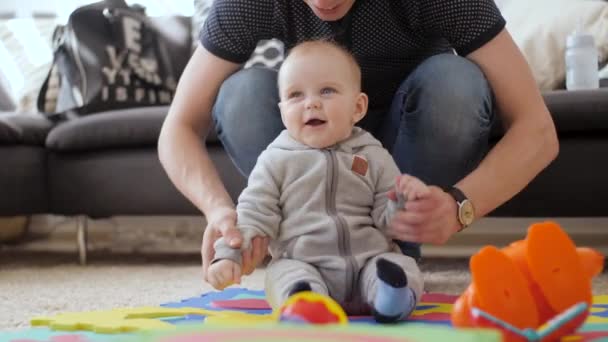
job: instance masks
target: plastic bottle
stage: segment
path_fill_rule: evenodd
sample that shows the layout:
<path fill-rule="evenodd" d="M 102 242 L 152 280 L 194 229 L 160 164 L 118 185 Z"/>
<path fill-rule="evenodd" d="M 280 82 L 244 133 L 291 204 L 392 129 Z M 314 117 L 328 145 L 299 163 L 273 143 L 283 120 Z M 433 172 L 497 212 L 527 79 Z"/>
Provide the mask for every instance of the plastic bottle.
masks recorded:
<path fill-rule="evenodd" d="M 578 28 L 571 34 L 567 37 L 565 57 L 566 71 L 566 88 L 569 90 L 592 89 L 599 88 L 598 53 L 593 36 L 583 31 L 579 22 Z"/>

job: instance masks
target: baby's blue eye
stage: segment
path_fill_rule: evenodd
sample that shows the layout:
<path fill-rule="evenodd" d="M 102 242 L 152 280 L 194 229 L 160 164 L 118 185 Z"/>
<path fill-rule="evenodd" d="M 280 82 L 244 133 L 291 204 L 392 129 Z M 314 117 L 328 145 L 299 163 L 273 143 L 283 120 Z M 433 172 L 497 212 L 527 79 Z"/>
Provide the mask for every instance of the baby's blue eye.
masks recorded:
<path fill-rule="evenodd" d="M 326 87 L 321 90 L 321 94 L 323 94 L 323 95 L 335 93 L 337 91 L 333 88 L 329 87 Z"/>

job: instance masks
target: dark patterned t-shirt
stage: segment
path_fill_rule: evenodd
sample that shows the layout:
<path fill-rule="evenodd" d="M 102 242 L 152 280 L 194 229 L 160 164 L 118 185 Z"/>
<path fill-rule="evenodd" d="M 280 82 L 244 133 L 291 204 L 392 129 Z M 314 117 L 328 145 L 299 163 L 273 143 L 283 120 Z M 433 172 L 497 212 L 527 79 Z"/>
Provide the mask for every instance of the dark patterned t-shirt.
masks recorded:
<path fill-rule="evenodd" d="M 317 38 L 332 38 L 346 47 L 352 52 L 362 68 L 363 88 L 370 98 L 370 108 L 387 107 L 400 84 L 421 61 L 435 54 L 454 51 L 460 55 L 465 56 L 483 45 L 497 35 L 506 24 L 493 0 L 356 0 L 348 14 L 341 20 L 334 22 L 326 22 L 317 17 L 303 0 L 215 0 L 211 11 L 203 27 L 200 38 L 204 47 L 217 56 L 232 62 L 243 63 L 247 60 L 260 40 L 274 38 L 284 41 L 287 50 L 302 41 Z"/>

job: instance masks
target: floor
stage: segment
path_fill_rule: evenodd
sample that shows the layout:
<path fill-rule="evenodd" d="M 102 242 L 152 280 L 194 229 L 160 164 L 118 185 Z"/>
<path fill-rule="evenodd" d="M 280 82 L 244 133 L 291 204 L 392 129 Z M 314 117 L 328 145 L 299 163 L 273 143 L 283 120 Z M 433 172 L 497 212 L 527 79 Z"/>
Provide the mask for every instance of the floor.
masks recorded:
<path fill-rule="evenodd" d="M 92 253 L 87 266 L 78 265 L 72 254 L 31 252 L 19 253 L 0 251 L 0 330 L 10 330 L 28 328 L 29 320 L 36 316 L 47 315 L 69 311 L 86 311 L 102 309 L 156 305 L 196 296 L 212 290 L 210 286 L 202 281 L 199 259 L 196 255 L 145 255 Z M 467 286 L 469 279 L 466 260 L 459 259 L 453 260 L 426 260 L 421 264 L 424 274 L 426 291 L 458 294 Z M 250 276 L 244 278 L 241 286 L 253 289 L 263 289 L 264 268 L 260 268 Z"/>
<path fill-rule="evenodd" d="M 212 289 L 201 278 L 199 250 L 204 221 L 198 217 L 114 218 L 90 222 L 88 266 L 78 265 L 76 237 L 76 222 L 73 218 L 41 216 L 33 218 L 28 236 L 21 244 L 0 246 L 0 330 L 27 328 L 31 317 L 69 311 L 82 311 L 130 306 L 154 305 L 199 295 Z M 463 291 L 470 281 L 467 258 L 454 258 L 453 255 L 464 255 L 478 249 L 481 244 L 493 239 L 498 245 L 512 241 L 514 237 L 525 233 L 525 224 L 510 221 L 491 224 L 487 232 L 479 227 L 455 238 L 455 244 L 447 247 L 429 246 L 426 259 L 420 264 L 424 274 L 426 291 L 457 294 Z M 600 224 L 587 222 L 576 227 L 574 235 L 578 241 L 608 245 L 596 229 Z M 259 268 L 251 277 L 245 278 L 242 285 L 252 289 L 262 289 L 264 270 Z M 608 271 L 593 281 L 594 294 L 608 294 Z M 566 220 L 564 225 L 572 229 L 576 226 Z"/>
<path fill-rule="evenodd" d="M 43 253 L 39 252 L 15 253 L 0 250 L 0 330 L 13 330 L 29 328 L 29 320 L 36 316 L 54 314 L 69 311 L 85 311 L 123 307 L 132 307 L 156 305 L 196 296 L 213 290 L 210 286 L 202 281 L 199 256 L 191 254 L 159 254 L 155 255 L 92 253 L 87 266 L 79 266 L 72 253 Z M 421 261 L 426 291 L 453 294 L 460 294 L 469 285 L 468 259 L 434 258 Z M 260 268 L 250 276 L 244 277 L 242 286 L 252 289 L 263 289 L 264 268 Z M 593 280 L 594 294 L 608 294 L 608 271 L 604 271 L 602 275 Z"/>

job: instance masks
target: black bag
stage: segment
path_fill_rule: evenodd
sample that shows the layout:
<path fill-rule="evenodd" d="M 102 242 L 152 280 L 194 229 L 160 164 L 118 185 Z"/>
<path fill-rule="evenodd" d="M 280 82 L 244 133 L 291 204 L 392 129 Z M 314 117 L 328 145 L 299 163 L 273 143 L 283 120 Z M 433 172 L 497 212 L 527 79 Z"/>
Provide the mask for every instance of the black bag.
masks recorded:
<path fill-rule="evenodd" d="M 51 69 L 39 92 L 37 102 L 38 110 L 52 118 L 61 119 L 108 110 L 144 106 L 167 105 L 171 102 L 176 86 L 178 76 L 173 71 L 166 42 L 168 38 L 152 25 L 150 19 L 146 16 L 144 8 L 138 5 L 129 6 L 122 0 L 105 0 L 78 8 L 70 16 L 66 25 L 57 27 L 53 35 L 53 44 L 54 54 Z"/>

